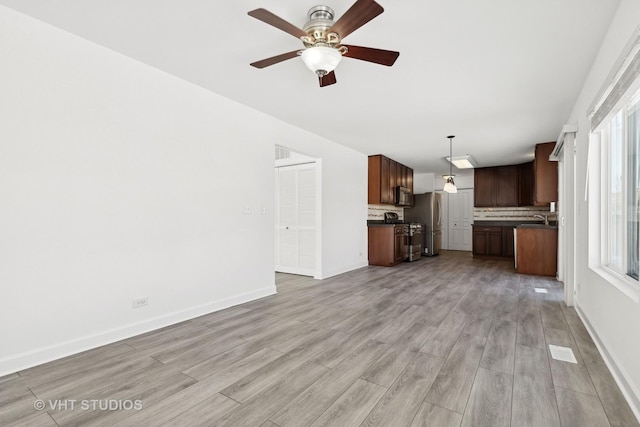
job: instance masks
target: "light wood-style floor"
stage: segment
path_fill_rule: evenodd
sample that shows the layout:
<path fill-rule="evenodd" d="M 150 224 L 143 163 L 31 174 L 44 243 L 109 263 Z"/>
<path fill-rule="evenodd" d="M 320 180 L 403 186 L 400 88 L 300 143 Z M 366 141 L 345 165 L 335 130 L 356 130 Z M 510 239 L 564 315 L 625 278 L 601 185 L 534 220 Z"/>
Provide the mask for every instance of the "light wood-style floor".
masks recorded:
<path fill-rule="evenodd" d="M 475 427 L 526 426 L 639 426 L 577 314 L 562 303 L 562 284 L 553 279 L 515 274 L 510 262 L 475 260 L 465 252 L 445 252 L 439 256 L 389 268 L 369 267 L 323 281 L 288 275 L 277 274 L 278 295 L 255 301 L 0 378 L 0 425 L 50 426 L 87 425 L 160 426 L 202 425 L 239 426 L 471 426 Z M 143 410 L 86 410 L 79 407 L 81 400 L 142 400 Z M 577 365 L 551 359 L 547 344 L 571 347 L 577 359 Z M 49 401 L 76 399 L 78 407 L 52 410 Z M 34 409 L 34 401 L 42 398 L 47 406 L 42 412 Z M 534 287 L 548 288 L 549 294 L 534 293 Z"/>

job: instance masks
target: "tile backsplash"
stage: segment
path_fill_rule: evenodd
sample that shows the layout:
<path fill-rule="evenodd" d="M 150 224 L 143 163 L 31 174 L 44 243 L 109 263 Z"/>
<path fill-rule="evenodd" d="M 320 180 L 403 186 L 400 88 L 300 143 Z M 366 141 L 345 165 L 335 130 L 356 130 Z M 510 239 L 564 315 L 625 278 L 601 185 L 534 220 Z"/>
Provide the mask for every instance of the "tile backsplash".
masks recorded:
<path fill-rule="evenodd" d="M 539 218 L 534 217 L 534 215 L 548 215 L 549 220 L 557 220 L 557 212 L 550 213 L 549 207 L 541 206 L 543 207 L 526 206 L 528 207 L 506 207 L 474 208 L 474 221 L 528 221 L 530 220 L 539 221 Z"/>
<path fill-rule="evenodd" d="M 384 220 L 384 212 L 393 212 L 398 213 L 399 218 L 403 220 L 404 218 L 404 208 L 387 205 L 376 205 L 368 204 L 368 220 Z"/>
<path fill-rule="evenodd" d="M 540 221 L 533 215 L 548 215 L 549 220 L 557 220 L 557 212 L 551 213 L 548 207 L 540 207 L 528 206 L 526 207 L 506 207 L 474 208 L 474 220 L 477 221 Z M 404 220 L 404 208 L 387 205 L 378 205 L 368 204 L 368 220 L 384 220 L 384 212 L 393 212 L 397 213 L 400 219 Z"/>

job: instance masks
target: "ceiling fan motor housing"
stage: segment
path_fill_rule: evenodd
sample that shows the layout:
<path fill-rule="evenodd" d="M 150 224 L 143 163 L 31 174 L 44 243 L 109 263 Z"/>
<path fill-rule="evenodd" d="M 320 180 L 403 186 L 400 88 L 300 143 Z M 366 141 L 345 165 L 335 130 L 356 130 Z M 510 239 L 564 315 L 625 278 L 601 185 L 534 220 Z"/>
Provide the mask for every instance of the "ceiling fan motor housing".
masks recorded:
<path fill-rule="evenodd" d="M 332 47 L 339 43 L 340 39 L 335 33 L 328 34 L 327 31 L 332 27 L 334 23 L 333 19 L 335 14 L 333 10 L 329 7 L 324 5 L 318 5 L 311 8 L 308 12 L 309 21 L 304 25 L 303 30 L 309 34 L 313 41 L 303 40 L 304 44 L 308 47 L 313 46 L 330 46 Z"/>

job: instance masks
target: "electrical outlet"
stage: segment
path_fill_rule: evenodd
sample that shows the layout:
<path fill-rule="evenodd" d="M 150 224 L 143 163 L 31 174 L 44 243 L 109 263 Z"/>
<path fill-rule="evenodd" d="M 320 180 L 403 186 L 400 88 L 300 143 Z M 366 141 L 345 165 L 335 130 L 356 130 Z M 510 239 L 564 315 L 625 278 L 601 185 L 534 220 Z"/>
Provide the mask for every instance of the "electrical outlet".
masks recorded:
<path fill-rule="evenodd" d="M 245 205 L 247 206 L 244 206 L 243 211 L 242 209 L 243 214 L 251 214 L 251 207 L 249 205 Z"/>
<path fill-rule="evenodd" d="M 148 297 L 143 297 L 145 298 L 134 299 L 132 304 L 134 309 L 137 308 L 138 308 L 149 305 L 148 304 Z"/>

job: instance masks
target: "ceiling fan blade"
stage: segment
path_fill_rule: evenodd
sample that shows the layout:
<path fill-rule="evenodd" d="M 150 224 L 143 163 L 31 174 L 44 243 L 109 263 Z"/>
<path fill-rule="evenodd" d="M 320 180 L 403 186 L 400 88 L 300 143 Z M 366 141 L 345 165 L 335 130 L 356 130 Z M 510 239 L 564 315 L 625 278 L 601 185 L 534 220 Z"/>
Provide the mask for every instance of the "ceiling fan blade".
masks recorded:
<path fill-rule="evenodd" d="M 392 66 L 395 62 L 399 55 L 399 52 L 350 45 L 341 45 L 347 47 L 348 50 L 343 56 L 361 60 L 379 64 L 388 66 Z"/>
<path fill-rule="evenodd" d="M 289 52 L 285 53 L 258 61 L 251 63 L 250 65 L 257 68 L 261 69 L 298 56 L 299 50 Z"/>
<path fill-rule="evenodd" d="M 319 78 L 320 87 L 322 87 L 334 84 L 337 82 L 336 78 L 335 73 L 336 72 L 332 71 L 331 72 Z"/>
<path fill-rule="evenodd" d="M 292 35 L 297 38 L 304 37 L 308 37 L 308 34 L 306 32 L 281 18 L 263 8 L 260 8 L 249 12 L 247 14 L 257 19 L 275 27 L 283 31 Z"/>
<path fill-rule="evenodd" d="M 357 0 L 334 24 L 330 29 L 329 32 L 336 32 L 342 40 L 348 35 L 379 15 L 385 10 L 377 3 L 373 0 Z"/>

